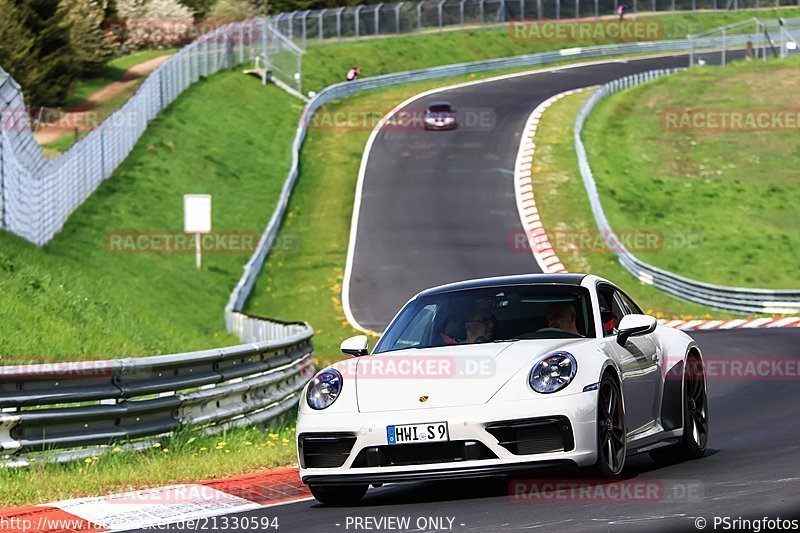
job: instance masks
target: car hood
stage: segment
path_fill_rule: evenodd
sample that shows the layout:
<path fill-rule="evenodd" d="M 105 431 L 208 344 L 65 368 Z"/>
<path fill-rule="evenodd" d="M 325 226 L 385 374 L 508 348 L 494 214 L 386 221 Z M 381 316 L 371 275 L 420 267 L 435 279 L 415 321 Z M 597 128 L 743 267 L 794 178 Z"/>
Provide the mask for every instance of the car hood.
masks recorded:
<path fill-rule="evenodd" d="M 373 412 L 478 405 L 486 403 L 523 367 L 532 365 L 536 359 L 553 351 L 585 343 L 589 339 L 543 339 L 539 340 L 519 340 L 514 342 L 464 345 L 423 349 L 407 349 L 358 358 L 355 375 L 359 412 Z"/>

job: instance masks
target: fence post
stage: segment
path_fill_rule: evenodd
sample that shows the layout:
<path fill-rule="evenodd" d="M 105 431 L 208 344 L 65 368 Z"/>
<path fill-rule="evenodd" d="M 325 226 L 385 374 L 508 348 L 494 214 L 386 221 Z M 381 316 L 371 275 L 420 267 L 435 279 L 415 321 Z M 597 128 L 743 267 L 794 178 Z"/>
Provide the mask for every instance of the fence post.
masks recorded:
<path fill-rule="evenodd" d="M 555 0 L 556 4 L 556 20 L 560 20 L 560 13 L 561 9 L 560 8 L 560 4 L 561 0 Z"/>
<path fill-rule="evenodd" d="M 575 6 L 574 17 L 575 19 L 579 19 L 580 17 L 580 0 L 575 0 Z"/>
<path fill-rule="evenodd" d="M 341 40 L 341 16 L 342 12 L 347 8 L 343 7 L 342 7 L 337 11 L 336 15 L 337 19 L 337 39 Z"/>
<path fill-rule="evenodd" d="M 480 24 L 482 25 L 485 23 L 484 16 L 485 5 L 484 7 L 485 0 L 479 0 L 479 4 Z"/>
<path fill-rule="evenodd" d="M 525 21 L 525 0 L 520 0 L 520 21 Z"/>
<path fill-rule="evenodd" d="M 594 7 L 595 17 L 596 19 L 599 18 L 599 0 L 594 0 Z M 655 0 L 654 0 L 654 4 L 655 2 Z"/>
<path fill-rule="evenodd" d="M 416 8 L 417 14 L 417 30 L 421 32 L 421 23 L 422 9 L 423 5 L 421 1 L 417 4 Z"/>
<path fill-rule="evenodd" d="M 400 9 L 404 2 L 400 2 L 395 5 L 395 26 L 396 34 L 400 34 Z"/>
<path fill-rule="evenodd" d="M 443 5 L 445 4 L 447 0 L 442 0 L 437 4 L 438 18 L 438 27 L 439 31 L 441 31 L 443 26 Z"/>
<path fill-rule="evenodd" d="M 384 3 L 380 3 L 376 5 L 374 12 L 375 37 L 380 35 L 379 30 L 379 14 L 380 10 Z"/>
<path fill-rule="evenodd" d="M 306 10 L 303 14 L 301 19 L 302 27 L 302 33 L 303 49 L 307 48 L 307 18 L 310 13 L 310 10 Z"/>
<path fill-rule="evenodd" d="M 537 0 L 537 20 L 541 21 L 542 19 L 542 0 Z"/>
<path fill-rule="evenodd" d="M 323 25 L 323 17 L 327 9 L 323 9 L 319 11 L 318 16 L 318 33 L 320 42 L 322 42 L 324 38 Z"/>
<path fill-rule="evenodd" d="M 461 0 L 459 4 L 459 11 L 460 25 L 463 27 L 465 24 L 464 3 L 465 5 L 466 0 Z"/>
<path fill-rule="evenodd" d="M 360 37 L 360 11 L 364 8 L 363 4 L 356 7 L 354 15 L 354 19 L 355 37 L 358 38 Z"/>

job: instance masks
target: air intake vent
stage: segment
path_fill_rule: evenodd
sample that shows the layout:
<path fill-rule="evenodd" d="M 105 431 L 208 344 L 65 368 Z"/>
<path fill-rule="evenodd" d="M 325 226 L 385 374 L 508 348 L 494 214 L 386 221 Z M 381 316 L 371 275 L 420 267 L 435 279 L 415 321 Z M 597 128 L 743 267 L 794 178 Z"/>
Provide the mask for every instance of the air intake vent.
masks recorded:
<path fill-rule="evenodd" d="M 574 447 L 574 440 L 571 425 L 567 417 L 554 417 L 518 420 L 493 423 L 486 427 L 486 431 L 496 438 L 499 444 L 515 455 L 526 455 L 546 453 L 571 451 Z"/>
<path fill-rule="evenodd" d="M 335 468 L 340 467 L 345 463 L 356 440 L 355 434 L 349 433 L 305 433 L 300 435 L 298 439 L 299 455 L 302 468 Z"/>

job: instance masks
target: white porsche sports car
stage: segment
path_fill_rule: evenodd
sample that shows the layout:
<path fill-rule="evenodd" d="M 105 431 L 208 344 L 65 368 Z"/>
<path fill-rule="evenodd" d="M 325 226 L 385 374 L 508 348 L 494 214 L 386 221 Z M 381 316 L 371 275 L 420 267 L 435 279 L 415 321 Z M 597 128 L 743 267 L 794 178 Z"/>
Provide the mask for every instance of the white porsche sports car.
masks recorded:
<path fill-rule="evenodd" d="M 702 355 L 697 345 L 686 333 L 657 324 L 656 318 L 647 315 L 617 286 L 597 276 L 578 274 L 542 274 L 471 280 L 425 290 L 410 300 L 394 318 L 369 356 L 366 335 L 344 340 L 341 351 L 354 357 L 322 369 L 305 387 L 299 407 L 297 441 L 301 479 L 320 503 L 356 504 L 373 484 L 512 474 L 539 467 L 588 467 L 599 477 L 614 478 L 621 474 L 627 455 L 649 451 L 655 460 L 697 459 L 705 453 L 708 430 L 707 393 Z"/>

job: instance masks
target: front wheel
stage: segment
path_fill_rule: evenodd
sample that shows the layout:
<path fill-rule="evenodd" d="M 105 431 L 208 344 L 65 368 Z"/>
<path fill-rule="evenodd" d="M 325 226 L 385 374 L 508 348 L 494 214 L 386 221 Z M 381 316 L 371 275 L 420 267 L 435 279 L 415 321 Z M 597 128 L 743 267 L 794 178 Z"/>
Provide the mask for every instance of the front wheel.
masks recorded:
<path fill-rule="evenodd" d="M 324 504 L 335 506 L 342 506 L 355 505 L 359 503 L 366 493 L 369 485 L 355 485 L 337 486 L 315 485 L 309 485 L 309 489 L 315 499 Z"/>
<path fill-rule="evenodd" d="M 600 383 L 598 391 L 597 440 L 597 461 L 593 468 L 594 473 L 599 477 L 607 479 L 619 478 L 624 467 L 627 450 L 627 436 L 623 402 L 619 386 L 611 376 L 605 375 Z"/>

